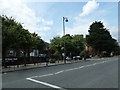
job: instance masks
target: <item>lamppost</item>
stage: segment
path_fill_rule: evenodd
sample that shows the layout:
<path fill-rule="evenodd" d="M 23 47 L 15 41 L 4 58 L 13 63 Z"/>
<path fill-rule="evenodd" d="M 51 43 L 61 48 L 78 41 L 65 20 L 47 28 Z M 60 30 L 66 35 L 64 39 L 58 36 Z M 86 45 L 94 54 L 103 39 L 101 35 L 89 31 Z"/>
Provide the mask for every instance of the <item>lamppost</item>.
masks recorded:
<path fill-rule="evenodd" d="M 69 22 L 68 21 L 67 17 L 63 17 L 63 36 L 65 36 L 65 22 Z M 65 38 L 64 41 L 64 56 L 63 60 L 64 58 L 64 63 L 66 63 L 66 58 L 65 45 Z"/>

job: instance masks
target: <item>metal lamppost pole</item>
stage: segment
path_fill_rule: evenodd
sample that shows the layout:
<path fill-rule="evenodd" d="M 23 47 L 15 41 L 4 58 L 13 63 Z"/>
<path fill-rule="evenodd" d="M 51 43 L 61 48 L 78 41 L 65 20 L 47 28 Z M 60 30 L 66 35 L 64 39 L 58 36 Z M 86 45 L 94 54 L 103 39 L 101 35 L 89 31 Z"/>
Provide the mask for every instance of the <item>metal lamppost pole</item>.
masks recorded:
<path fill-rule="evenodd" d="M 68 22 L 68 19 L 65 17 L 63 17 L 63 36 L 65 36 L 65 22 Z M 65 39 L 64 41 L 64 63 L 66 63 L 66 53 L 65 50 L 66 52 L 65 47 Z"/>

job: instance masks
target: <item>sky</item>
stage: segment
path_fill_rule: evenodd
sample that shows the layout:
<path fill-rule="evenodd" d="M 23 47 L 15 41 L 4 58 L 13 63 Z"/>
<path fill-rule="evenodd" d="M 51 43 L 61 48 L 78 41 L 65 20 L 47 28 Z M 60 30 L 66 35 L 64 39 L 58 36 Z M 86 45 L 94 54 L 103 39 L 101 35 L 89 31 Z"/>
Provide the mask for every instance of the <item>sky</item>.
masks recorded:
<path fill-rule="evenodd" d="M 98 2 L 95 0 L 89 0 L 86 2 L 41 2 L 37 1 L 37 2 L 32 1 L 28 2 L 24 2 L 23 0 L 0 0 L 0 12 L 1 16 L 3 14 L 8 16 L 9 17 L 13 16 L 11 17 L 15 18 L 16 21 L 21 23 L 24 28 L 29 30 L 31 33 L 36 32 L 44 41 L 49 42 L 54 37 L 59 36 L 63 36 L 63 17 L 67 17 L 68 18 L 68 22 L 65 22 L 65 33 L 68 34 L 72 35 L 77 34 L 83 34 L 85 38 L 86 33 L 87 34 L 88 34 L 89 26 L 95 21 L 102 21 L 104 25 L 110 32 L 113 38 L 118 39 L 118 2 Z"/>

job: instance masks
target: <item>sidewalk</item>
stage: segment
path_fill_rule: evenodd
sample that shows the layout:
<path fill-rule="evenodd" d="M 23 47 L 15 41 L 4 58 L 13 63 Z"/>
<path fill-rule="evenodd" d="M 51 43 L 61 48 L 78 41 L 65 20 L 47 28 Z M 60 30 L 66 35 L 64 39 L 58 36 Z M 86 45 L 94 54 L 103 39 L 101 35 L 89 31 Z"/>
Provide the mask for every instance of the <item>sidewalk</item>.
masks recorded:
<path fill-rule="evenodd" d="M 26 64 L 26 66 L 22 65 L 18 65 L 20 66 L 18 68 L 17 65 L 12 66 L 8 66 L 7 68 L 2 67 L 2 73 L 10 72 L 14 71 L 25 70 L 30 69 L 43 67 L 47 67 L 59 65 L 61 65 L 65 64 L 64 61 L 58 61 L 60 62 L 56 61 L 55 63 L 49 63 L 48 66 L 46 66 L 46 63 L 45 62 L 43 63 L 30 64 Z M 74 61 L 76 60 L 72 60 L 70 61 L 66 61 L 66 64 L 75 63 L 75 62 L 84 61 L 82 60 L 77 61 L 79 60 Z"/>
<path fill-rule="evenodd" d="M 2 73 L 10 72 L 15 71 L 24 70 L 36 68 L 47 67 L 53 66 L 60 65 L 61 65 L 65 64 L 63 60 L 62 62 L 60 59 L 59 63 L 57 60 L 55 63 L 49 63 L 48 66 L 46 66 L 46 63 L 45 62 L 43 63 L 30 64 L 26 64 L 26 66 L 22 65 L 18 65 L 20 66 L 18 68 L 17 65 L 11 66 L 6 67 L 8 68 L 3 68 L 2 66 Z M 71 61 L 66 61 L 66 64 L 67 64 L 76 63 L 81 62 L 85 60 L 69 60 Z M 106 58 L 107 60 L 111 57 L 105 57 L 103 58 L 90 58 L 86 60 L 88 61 L 97 60 L 101 60 Z"/>

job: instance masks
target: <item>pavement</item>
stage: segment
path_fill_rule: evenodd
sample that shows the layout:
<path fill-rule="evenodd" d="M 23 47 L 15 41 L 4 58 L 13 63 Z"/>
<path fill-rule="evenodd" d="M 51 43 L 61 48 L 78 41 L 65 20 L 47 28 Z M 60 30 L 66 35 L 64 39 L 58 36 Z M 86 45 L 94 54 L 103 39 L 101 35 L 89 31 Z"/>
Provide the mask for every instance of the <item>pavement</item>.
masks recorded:
<path fill-rule="evenodd" d="M 64 61 L 60 60 L 59 62 L 57 61 L 54 63 L 48 63 L 48 66 L 46 66 L 46 62 L 33 64 L 26 64 L 26 66 L 22 65 L 18 65 L 20 66 L 18 68 L 17 65 L 8 66 L 7 68 L 2 67 L 2 73 L 10 72 L 22 70 L 32 69 L 37 68 L 41 68 L 39 67 L 43 68 L 41 67 L 47 67 L 59 65 L 65 64 Z M 84 60 L 69 60 L 71 61 L 66 61 L 66 64 L 75 63 L 83 61 Z"/>
<path fill-rule="evenodd" d="M 50 67 L 38 68 L 29 69 L 25 70 L 21 70 L 13 72 L 9 72 L 3 73 L 2 78 L 2 84 L 3 88 L 22 88 L 24 89 L 31 88 L 35 90 L 42 90 L 43 88 L 47 88 L 53 90 L 53 89 L 58 90 L 56 89 L 63 90 L 68 90 L 71 88 L 118 88 L 118 57 L 113 57 L 111 58 L 104 58 L 91 60 L 83 61 L 75 63 L 58 65 Z"/>
<path fill-rule="evenodd" d="M 9 66 L 6 68 L 2 67 L 2 73 L 10 72 L 22 70 L 31 69 L 35 68 L 46 67 L 46 63 L 44 62 L 42 63 L 30 64 L 26 64 L 26 66 L 22 65 L 18 65 L 20 66 L 18 68 L 17 65 Z M 54 63 L 49 63 L 48 65 L 49 67 L 52 66 L 65 64 L 64 61 L 63 60 L 59 60 L 59 62 L 57 61 Z M 66 61 L 66 64 L 68 64 L 80 62 L 85 61 L 83 60 L 68 60 L 70 61 Z M 90 60 L 101 60 L 105 58 L 95 58 L 94 57 L 92 58 L 87 59 L 87 61 Z M 106 58 L 106 59 L 110 59 L 108 58 Z"/>

